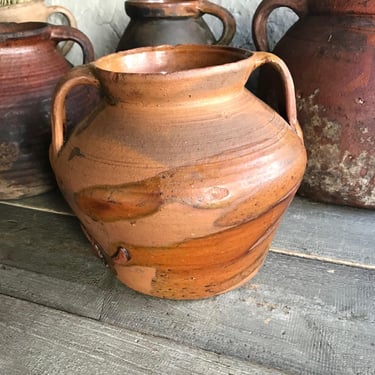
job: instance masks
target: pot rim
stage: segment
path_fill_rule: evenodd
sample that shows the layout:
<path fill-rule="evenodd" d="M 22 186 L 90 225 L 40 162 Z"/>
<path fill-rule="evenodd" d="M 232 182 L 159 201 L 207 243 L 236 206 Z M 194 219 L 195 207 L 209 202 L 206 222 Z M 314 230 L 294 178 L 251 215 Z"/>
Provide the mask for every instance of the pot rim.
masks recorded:
<path fill-rule="evenodd" d="M 29 38 L 37 35 L 39 36 L 48 32 L 49 24 L 45 22 L 36 22 L 30 21 L 32 22 L 19 22 L 21 23 L 13 22 L 0 22 L 0 42 L 7 41 L 5 40 L 12 39 Z"/>
<path fill-rule="evenodd" d="M 193 2 L 198 2 L 201 0 L 127 0 L 126 2 L 127 4 L 136 5 L 159 5 L 178 4 L 189 3 L 189 4 Z"/>
<path fill-rule="evenodd" d="M 234 47 L 217 45 L 184 44 L 178 45 L 164 45 L 149 47 L 142 47 L 113 53 L 99 58 L 89 64 L 99 71 L 106 73 L 116 74 L 128 76 L 167 77 L 173 77 L 187 75 L 191 76 L 194 73 L 198 74 L 202 73 L 207 74 L 208 72 L 215 73 L 234 70 L 238 70 L 237 66 L 242 62 L 249 65 L 245 62 L 255 54 L 251 50 Z M 215 64 L 200 65 L 196 67 L 189 67 L 167 72 L 165 71 L 134 71 L 130 66 L 129 70 L 123 69 L 112 69 L 109 67 L 114 65 L 113 60 L 118 60 L 128 56 L 134 56 L 136 55 L 143 56 L 142 60 L 145 60 L 147 55 L 161 53 L 172 54 L 191 51 L 197 54 L 221 52 L 228 54 L 228 61 Z"/>
<path fill-rule="evenodd" d="M 170 18 L 193 17 L 199 17 L 202 13 L 199 5 L 202 1 L 200 0 L 133 0 L 125 1 L 125 10 L 130 18 Z"/>

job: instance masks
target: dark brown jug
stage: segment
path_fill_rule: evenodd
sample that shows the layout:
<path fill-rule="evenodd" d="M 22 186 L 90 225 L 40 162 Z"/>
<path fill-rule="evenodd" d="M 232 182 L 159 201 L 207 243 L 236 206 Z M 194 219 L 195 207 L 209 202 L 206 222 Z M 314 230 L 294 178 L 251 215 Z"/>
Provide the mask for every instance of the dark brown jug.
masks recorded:
<path fill-rule="evenodd" d="M 51 135 L 50 126 L 50 112 L 52 94 L 59 78 L 71 69 L 71 65 L 61 54 L 57 49 L 57 42 L 70 40 L 77 42 L 83 50 L 83 59 L 85 63 L 90 62 L 94 57 L 92 45 L 86 36 L 76 29 L 66 26 L 55 26 L 37 22 L 28 23 L 0 23 L 0 178 L 0 199 L 13 199 L 40 194 L 55 187 L 55 180 L 50 168 L 48 157 L 48 148 Z M 92 92 L 85 87 L 75 89 L 69 96 L 67 104 L 67 123 L 68 129 L 86 114 L 93 100 Z"/>
<path fill-rule="evenodd" d="M 271 11 L 281 6 L 289 7 L 301 17 L 287 32 L 272 51 L 287 63 L 295 82 L 299 120 L 304 131 L 305 142 L 308 154 L 308 165 L 299 193 L 319 201 L 370 208 L 375 208 L 375 76 L 374 72 L 375 44 L 375 2 L 312 0 L 265 0 L 259 5 L 253 20 L 253 35 L 256 46 L 261 50 L 268 50 L 266 22 Z M 272 82 L 278 78 L 269 71 L 262 70 L 262 83 L 268 75 L 267 98 L 273 98 L 277 90 Z"/>
<path fill-rule="evenodd" d="M 179 44 L 220 44 L 225 45 L 230 43 L 236 31 L 236 24 L 234 18 L 227 10 L 222 7 L 205 0 L 172 0 L 158 1 L 148 0 L 140 1 L 134 0 L 125 2 L 125 8 L 126 12 L 131 19 L 118 45 L 117 50 L 125 50 L 138 47 L 166 44 L 174 45 Z M 203 18 L 203 14 L 210 14 L 220 19 L 223 24 L 223 31 L 221 37 L 217 41 Z"/>

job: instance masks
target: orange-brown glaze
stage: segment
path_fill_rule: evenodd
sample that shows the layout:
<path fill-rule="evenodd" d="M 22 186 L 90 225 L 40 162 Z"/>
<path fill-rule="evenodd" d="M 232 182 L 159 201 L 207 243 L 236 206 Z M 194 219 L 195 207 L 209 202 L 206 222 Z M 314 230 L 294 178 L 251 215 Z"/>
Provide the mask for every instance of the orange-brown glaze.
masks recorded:
<path fill-rule="evenodd" d="M 96 221 L 100 220 L 106 222 L 121 220 L 133 220 L 145 216 L 150 215 L 157 211 L 162 203 L 159 179 L 154 178 L 143 182 L 139 182 L 117 186 L 107 186 L 91 187 L 83 190 L 75 194 L 75 201 L 82 211 Z"/>
<path fill-rule="evenodd" d="M 140 292 L 164 298 L 181 299 L 205 298 L 233 289 L 253 276 L 262 265 L 275 232 L 302 178 L 306 162 L 306 155 L 296 115 L 296 105 L 292 81 L 285 64 L 274 55 L 247 51 L 229 47 L 181 45 L 139 49 L 106 56 L 89 66 L 78 68 L 64 78 L 57 90 L 53 109 L 54 135 L 50 151 L 51 163 L 65 197 L 84 227 L 95 249 L 99 250 L 123 283 Z M 73 87 L 82 83 L 101 87 L 105 97 L 101 109 L 79 126 L 65 143 L 63 135 L 64 96 Z M 269 107 L 244 88 L 250 73 L 264 63 L 271 63 L 282 76 L 285 82 L 287 123 Z"/>
<path fill-rule="evenodd" d="M 149 269 L 156 270 L 151 288 L 147 293 L 166 298 L 171 298 L 192 299 L 196 295 L 206 296 L 210 294 L 218 294 L 222 290 L 230 289 L 239 284 L 249 273 L 253 274 L 262 264 L 282 214 L 291 201 L 292 195 L 278 204 L 263 215 L 239 226 L 199 239 L 188 239 L 184 242 L 169 248 L 135 248 L 128 244 L 114 244 L 113 247 L 117 249 L 121 246 L 127 249 L 132 259 L 126 262 L 116 261 L 113 264 L 119 279 L 127 284 L 126 270 L 141 265 Z M 175 290 L 183 290 L 183 296 L 178 297 Z M 132 278 L 137 276 L 132 273 Z M 133 280 L 133 285 L 138 281 Z"/>

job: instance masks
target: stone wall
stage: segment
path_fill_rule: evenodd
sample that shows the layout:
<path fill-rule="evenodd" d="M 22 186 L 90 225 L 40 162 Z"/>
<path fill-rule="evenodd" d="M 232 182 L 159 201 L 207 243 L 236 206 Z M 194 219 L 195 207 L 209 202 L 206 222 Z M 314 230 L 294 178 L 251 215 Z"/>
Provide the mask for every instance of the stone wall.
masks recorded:
<path fill-rule="evenodd" d="M 78 23 L 78 28 L 86 34 L 93 43 L 97 58 L 114 51 L 119 39 L 128 23 L 129 19 L 124 10 L 124 0 L 109 0 L 105 1 L 95 0 L 46 0 L 46 4 L 60 5 L 65 6 L 74 13 Z M 254 49 L 251 33 L 251 23 L 253 15 L 261 0 L 210 0 L 229 10 L 235 17 L 237 24 L 237 33 L 231 45 L 244 48 Z M 297 18 L 293 12 L 286 8 L 280 8 L 273 12 L 270 17 L 268 25 L 270 41 L 271 46 L 279 39 Z M 216 35 L 220 34 L 220 22 L 210 16 L 205 16 L 206 20 Z M 79 63 L 81 58 L 79 49 L 76 45 L 68 57 L 74 63 Z"/>

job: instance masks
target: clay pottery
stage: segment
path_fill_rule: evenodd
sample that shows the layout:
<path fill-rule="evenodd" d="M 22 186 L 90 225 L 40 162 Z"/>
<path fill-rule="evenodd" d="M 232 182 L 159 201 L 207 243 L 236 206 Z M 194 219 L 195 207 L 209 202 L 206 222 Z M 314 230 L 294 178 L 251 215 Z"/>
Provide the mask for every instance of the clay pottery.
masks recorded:
<path fill-rule="evenodd" d="M 44 23 L 33 23 L 0 23 L 0 177 L 0 199 L 12 199 L 35 195 L 42 193 L 56 187 L 55 180 L 48 161 L 48 149 L 51 137 L 50 122 L 51 102 L 53 91 L 58 81 L 71 67 L 67 60 L 56 50 L 57 42 L 69 40 L 77 42 L 82 48 L 85 62 L 91 61 L 94 57 L 92 45 L 86 36 L 76 29 L 65 26 L 55 26 Z M 68 96 L 67 125 L 69 129 L 86 114 L 93 99 L 97 94 L 86 87 L 76 89 Z"/>
<path fill-rule="evenodd" d="M 76 28 L 77 24 L 75 17 L 66 7 L 53 5 L 49 6 L 46 5 L 43 0 L 29 0 L 25 2 L 18 2 L 18 3 L 6 6 L 0 6 L 0 22 L 19 22 L 17 23 L 34 21 L 39 22 L 49 22 L 51 16 L 57 14 L 61 14 L 67 22 L 68 26 Z M 67 42 L 62 44 L 61 51 L 64 55 L 68 53 L 74 42 Z"/>
<path fill-rule="evenodd" d="M 252 52 L 235 48 L 203 45 L 181 45 L 141 48 L 106 56 L 89 65 L 72 69 L 60 83 L 54 96 L 52 118 L 53 125 L 50 159 L 61 191 L 81 222 L 85 232 L 98 253 L 112 268 L 123 283 L 141 293 L 172 299 L 192 299 L 212 296 L 237 287 L 253 276 L 261 266 L 281 218 L 297 190 L 305 168 L 306 156 L 296 114 L 293 83 L 285 64 L 273 54 Z M 285 82 L 289 124 L 244 87 L 250 73 L 265 62 L 277 67 Z M 64 142 L 64 105 L 66 92 L 83 82 L 98 87 L 105 97 L 90 117 L 75 128 L 70 137 Z"/>
<path fill-rule="evenodd" d="M 224 8 L 220 6 L 205 0 L 141 0 L 125 1 L 125 9 L 130 21 L 118 45 L 117 50 L 125 50 L 138 47 L 168 44 L 174 45 L 179 44 L 220 44 L 225 45 L 230 43 L 236 31 L 236 25 L 234 17 Z M 203 14 L 210 14 L 220 19 L 223 25 L 223 31 L 221 36 L 217 41 L 203 18 Z"/>
<path fill-rule="evenodd" d="M 268 50 L 266 27 L 267 18 L 272 10 L 281 6 L 289 7 L 301 17 L 287 32 L 272 51 L 285 61 L 290 70 L 296 86 L 298 117 L 303 128 L 308 157 L 307 169 L 299 193 L 318 201 L 369 208 L 375 208 L 375 98 L 374 94 L 375 86 L 374 64 L 375 48 L 375 2 L 312 0 L 265 0 L 259 6 L 253 19 L 253 36 L 259 50 Z M 273 83 L 276 79 L 272 72 L 263 70 L 262 81 L 268 88 L 268 98 L 273 101 L 278 90 Z"/>

